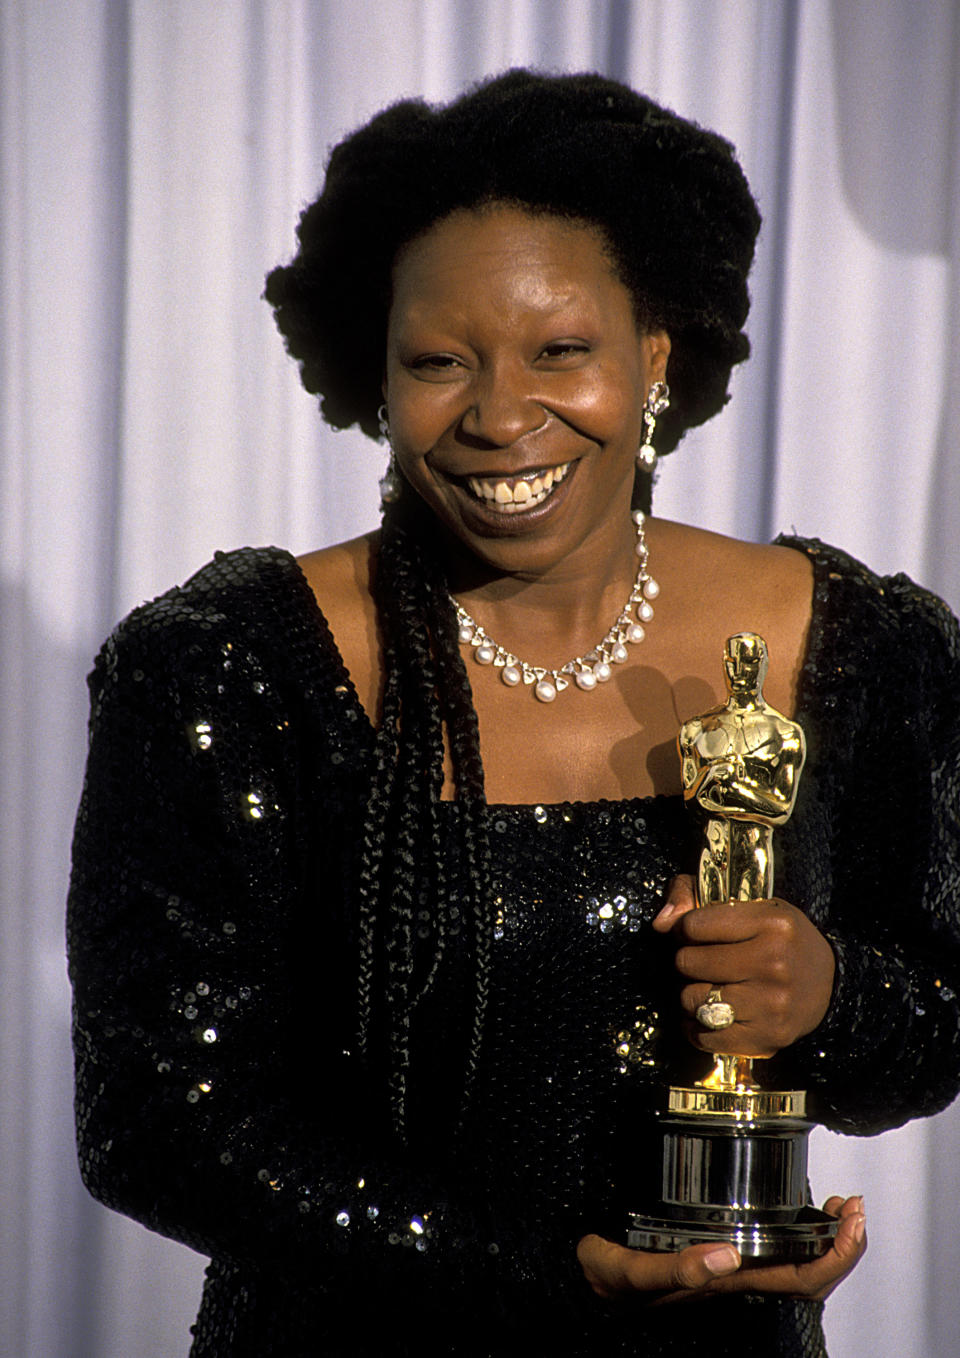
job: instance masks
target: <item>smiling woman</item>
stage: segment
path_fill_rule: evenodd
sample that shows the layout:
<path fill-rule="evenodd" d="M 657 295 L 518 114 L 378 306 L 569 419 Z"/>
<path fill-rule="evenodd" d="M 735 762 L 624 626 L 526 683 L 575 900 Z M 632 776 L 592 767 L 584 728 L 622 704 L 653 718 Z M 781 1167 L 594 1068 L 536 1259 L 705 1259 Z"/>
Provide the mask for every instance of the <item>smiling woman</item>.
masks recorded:
<path fill-rule="evenodd" d="M 490 207 L 481 212 L 455 212 L 405 249 L 398 258 L 387 334 L 385 392 L 393 451 L 401 473 L 457 543 L 466 548 L 470 572 L 477 557 L 501 573 L 541 576 L 560 561 L 574 567 L 577 552 L 629 560 L 632 535 L 628 517 L 641 438 L 644 394 L 664 376 L 670 343 L 665 334 L 639 334 L 631 296 L 615 274 L 597 231 L 514 209 Z M 611 542 L 611 516 L 619 509 L 619 531 Z M 586 565 L 593 579 L 603 562 Z"/>
<path fill-rule="evenodd" d="M 886 581 L 818 542 L 741 543 L 649 515 L 654 462 L 724 404 L 731 367 L 746 356 L 747 286 L 759 215 L 728 143 L 604 78 L 508 73 L 440 109 L 410 100 L 380 115 L 333 151 L 323 192 L 301 217 L 298 255 L 266 284 L 281 329 L 327 419 L 388 437 L 392 454 L 381 530 L 295 560 L 280 550 L 230 552 L 123 624 L 97 661 L 90 763 L 77 835 L 70 926 L 77 1003 L 78 1098 L 84 1176 L 101 1200 L 211 1255 L 194 1356 L 340 1354 L 821 1355 L 820 1303 L 866 1248 L 861 1199 L 829 1200 L 840 1227 L 827 1253 L 802 1265 L 745 1266 L 732 1244 L 698 1243 L 674 1255 L 625 1249 L 626 1214 L 659 1183 L 658 1109 L 668 1080 L 696 1050 L 766 1056 L 783 1081 L 807 1086 L 828 1126 L 869 1133 L 943 1106 L 960 1084 L 960 850 L 952 817 L 960 787 L 960 643 L 944 606 L 900 577 Z M 740 631 L 762 632 L 772 657 L 768 701 L 807 732 L 808 764 L 793 818 L 779 841 L 781 898 L 691 911 L 690 876 L 699 852 L 684 811 L 676 737 L 681 723 L 720 702 L 724 643 Z M 696 1020 L 712 1006 L 730 1019 L 721 1035 Z"/>

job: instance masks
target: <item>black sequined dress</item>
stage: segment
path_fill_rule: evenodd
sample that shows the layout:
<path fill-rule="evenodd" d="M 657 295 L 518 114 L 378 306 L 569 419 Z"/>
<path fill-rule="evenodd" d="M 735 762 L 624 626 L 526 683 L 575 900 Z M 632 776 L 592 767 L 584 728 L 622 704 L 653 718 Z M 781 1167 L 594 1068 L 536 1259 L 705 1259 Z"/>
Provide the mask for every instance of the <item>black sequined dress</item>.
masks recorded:
<path fill-rule="evenodd" d="M 494 982 L 478 1086 L 467 1126 L 455 1137 L 440 1109 L 456 1100 L 468 981 L 453 897 L 441 940 L 426 899 L 414 920 L 425 951 L 444 960 L 412 1019 L 422 1059 L 411 1085 L 415 1151 L 397 1151 L 351 1050 L 356 985 L 351 901 L 372 733 L 308 586 L 290 555 L 271 549 L 220 555 L 185 586 L 136 611 L 105 645 L 92 676 L 92 746 L 76 834 L 69 918 L 70 961 L 76 996 L 77 1110 L 83 1177 L 101 1201 L 212 1257 L 192 1351 L 195 1358 L 337 1355 L 811 1355 L 823 1353 L 819 1304 L 745 1296 L 666 1308 L 599 1302 L 579 1276 L 574 1244 L 589 1229 L 622 1239 L 626 1214 L 657 1194 L 659 1143 L 653 1115 L 689 1055 L 676 1037 L 676 986 L 667 943 L 649 929 L 671 875 L 690 866 L 689 834 L 680 799 L 488 808 L 497 907 Z M 776 1059 L 775 1085 L 808 1087 L 816 1118 L 841 1132 L 872 1133 L 945 1106 L 960 1084 L 960 648 L 955 621 L 940 602 L 902 577 L 880 579 L 842 554 L 814 542 L 786 541 L 814 560 L 816 605 L 797 711 L 810 747 L 796 812 L 778 838 L 778 889 L 828 933 L 839 961 L 833 1004 L 821 1028 Z M 447 832 L 459 811 L 444 803 Z"/>

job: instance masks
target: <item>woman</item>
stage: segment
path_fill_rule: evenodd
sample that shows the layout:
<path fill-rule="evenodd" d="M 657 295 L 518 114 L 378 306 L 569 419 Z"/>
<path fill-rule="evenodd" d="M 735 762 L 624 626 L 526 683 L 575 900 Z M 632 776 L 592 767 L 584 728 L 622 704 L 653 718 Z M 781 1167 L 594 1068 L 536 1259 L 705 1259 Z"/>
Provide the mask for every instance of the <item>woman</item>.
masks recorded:
<path fill-rule="evenodd" d="M 299 255 L 267 281 L 282 333 L 330 422 L 386 435 L 392 450 L 382 531 L 300 559 L 274 549 L 220 555 L 185 586 L 138 610 L 105 646 L 93 677 L 93 740 L 76 844 L 70 925 L 77 1012 L 79 1126 L 85 1181 L 101 1200 L 212 1256 L 193 1354 L 604 1353 L 821 1354 L 820 1301 L 864 1250 L 862 1200 L 830 1200 L 840 1228 L 828 1254 L 800 1267 L 747 1268 L 728 1245 L 657 1256 L 623 1248 L 626 1214 L 657 1195 L 663 1089 L 699 1048 L 770 1056 L 773 1083 L 806 1086 L 827 1126 L 870 1133 L 944 1106 L 958 1087 L 958 841 L 951 817 L 960 778 L 957 627 L 942 605 L 901 577 L 882 582 L 838 551 L 798 539 L 760 547 L 647 517 L 653 462 L 724 404 L 731 366 L 745 357 L 746 280 L 760 218 L 728 144 L 600 76 L 546 77 L 513 71 L 440 110 L 406 101 L 335 148 L 322 195 L 301 218 Z M 772 655 L 768 700 L 804 725 L 810 754 L 793 819 L 778 835 L 778 900 L 690 912 L 696 833 L 683 809 L 675 738 L 681 722 L 721 700 L 724 640 L 743 629 L 762 633 Z M 694 1018 L 714 984 L 735 1010 L 735 1026 L 713 1034 Z"/>

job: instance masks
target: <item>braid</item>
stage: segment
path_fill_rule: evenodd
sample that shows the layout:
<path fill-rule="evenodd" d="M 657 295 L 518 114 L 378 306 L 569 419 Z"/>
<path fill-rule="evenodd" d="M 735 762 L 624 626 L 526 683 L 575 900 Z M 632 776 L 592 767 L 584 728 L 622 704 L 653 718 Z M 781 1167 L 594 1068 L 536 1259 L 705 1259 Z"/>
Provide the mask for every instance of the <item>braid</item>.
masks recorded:
<path fill-rule="evenodd" d="M 396 779 L 396 735 L 399 725 L 399 672 L 391 665 L 388 647 L 386 679 L 381 723 L 375 738 L 373 775 L 361 835 L 362 852 L 358 880 L 359 909 L 358 914 L 358 1043 L 362 1055 L 369 1058 L 371 1037 L 375 965 L 375 937 L 384 853 L 384 838 L 382 829 Z"/>
<path fill-rule="evenodd" d="M 469 896 L 471 935 L 474 957 L 474 1008 L 464 1076 L 463 1115 L 469 1104 L 476 1078 L 488 1002 L 492 961 L 491 950 L 493 934 L 490 907 L 491 898 L 489 848 L 486 831 L 484 781 L 477 722 L 469 681 L 460 652 L 455 616 L 444 590 L 443 607 L 434 618 L 441 662 L 440 677 L 458 796 L 461 808 L 460 826 Z"/>
<path fill-rule="evenodd" d="M 384 941 L 387 966 L 386 993 L 390 1097 L 395 1127 L 401 1136 L 405 1135 L 407 1074 L 410 1064 L 411 1011 L 410 988 L 414 968 L 413 929 L 419 873 L 436 888 L 435 864 L 420 850 L 423 825 L 434 819 L 442 785 L 442 728 L 433 697 L 437 687 L 430 636 L 412 600 L 403 558 L 394 556 L 389 562 L 393 574 L 384 591 L 384 601 L 390 603 L 411 664 L 404 666 L 404 656 L 399 654 L 404 705 L 401 716 L 399 803 L 397 828 L 391 848 L 395 866 Z"/>
<path fill-rule="evenodd" d="M 451 898 L 444 861 L 439 812 L 443 780 L 444 727 L 448 733 L 458 805 L 467 917 L 474 971 L 474 998 L 464 1070 L 461 1118 L 475 1085 L 489 992 L 492 933 L 482 768 L 478 731 L 469 683 L 460 654 L 454 615 L 441 571 L 425 549 L 426 535 L 417 531 L 417 514 L 398 505 L 385 514 L 374 593 L 383 632 L 386 675 L 381 724 L 375 740 L 373 773 L 364 821 L 359 879 L 358 1035 L 361 1052 L 370 1061 L 377 1033 L 383 1032 L 391 1119 L 398 1137 L 406 1139 L 413 1012 L 433 984 L 445 956 Z M 425 887 L 434 903 L 435 944 L 425 980 L 413 991 L 416 900 Z"/>

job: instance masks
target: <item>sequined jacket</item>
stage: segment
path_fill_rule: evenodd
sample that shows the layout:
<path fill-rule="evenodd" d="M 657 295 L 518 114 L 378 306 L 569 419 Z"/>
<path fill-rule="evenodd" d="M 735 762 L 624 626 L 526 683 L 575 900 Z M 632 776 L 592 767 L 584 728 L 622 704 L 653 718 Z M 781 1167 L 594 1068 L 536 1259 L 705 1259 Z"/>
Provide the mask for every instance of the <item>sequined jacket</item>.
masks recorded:
<path fill-rule="evenodd" d="M 820 1354 L 819 1307 L 810 1303 L 742 1296 L 690 1307 L 607 1306 L 590 1295 L 574 1260 L 575 1241 L 588 1229 L 623 1238 L 625 1214 L 656 1197 L 659 1152 L 654 1113 L 681 1061 L 669 945 L 648 928 L 672 874 L 691 863 L 681 799 L 488 809 L 497 901 L 494 977 L 481 1073 L 468 1126 L 455 1138 L 444 1115 L 462 1038 L 465 978 L 452 895 L 441 969 L 413 1020 L 423 1058 L 412 1078 L 411 1106 L 422 1110 L 408 1151 L 396 1148 L 351 1049 L 355 993 L 353 887 L 372 733 L 325 623 L 293 558 L 271 548 L 220 555 L 186 585 L 137 610 L 107 642 L 93 670 L 90 760 L 75 838 L 68 939 L 75 1000 L 79 1145 L 84 1182 L 101 1201 L 212 1257 L 192 1353 L 208 1355 L 644 1353 L 730 1353 Z M 797 708 L 810 751 L 795 814 L 778 836 L 778 892 L 806 910 L 836 950 L 837 978 L 830 1011 L 819 1029 L 776 1059 L 779 1087 L 807 1086 L 818 1119 L 841 1132 L 873 1133 L 942 1108 L 956 1093 L 960 1068 L 960 645 L 955 621 L 939 601 L 901 577 L 883 579 L 818 542 L 787 541 L 815 563 L 814 615 Z M 420 901 L 416 924 L 424 948 L 436 948 L 430 901 Z"/>

